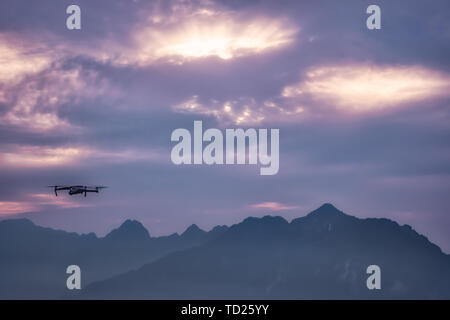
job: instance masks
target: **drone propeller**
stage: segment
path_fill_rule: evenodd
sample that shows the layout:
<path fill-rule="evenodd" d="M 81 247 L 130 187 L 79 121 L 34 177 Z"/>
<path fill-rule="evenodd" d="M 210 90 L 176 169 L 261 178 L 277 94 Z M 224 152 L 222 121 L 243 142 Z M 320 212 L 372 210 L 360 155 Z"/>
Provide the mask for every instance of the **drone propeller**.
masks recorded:
<path fill-rule="evenodd" d="M 46 187 L 53 188 L 54 190 L 55 196 L 58 196 L 57 191 L 60 190 L 69 190 L 70 188 L 70 186 L 64 185 L 51 185 Z"/>
<path fill-rule="evenodd" d="M 77 193 L 79 193 L 84 194 L 85 198 L 87 196 L 87 192 L 96 192 L 98 193 L 100 189 L 109 188 L 106 186 L 101 185 L 97 186 L 93 186 L 79 185 L 75 186 L 65 185 L 50 185 L 46 187 L 53 188 L 54 190 L 55 196 L 58 196 L 57 191 L 64 190 L 70 190 L 74 189 L 75 191 L 74 192 L 76 193 L 69 192 L 70 195 Z"/>
<path fill-rule="evenodd" d="M 104 189 L 108 187 L 106 186 L 96 186 L 95 188 L 97 192 L 102 189 Z"/>
<path fill-rule="evenodd" d="M 56 197 L 58 196 L 57 192 L 57 188 L 60 186 L 55 185 L 53 186 L 47 186 L 50 187 L 54 188 L 54 192 Z"/>

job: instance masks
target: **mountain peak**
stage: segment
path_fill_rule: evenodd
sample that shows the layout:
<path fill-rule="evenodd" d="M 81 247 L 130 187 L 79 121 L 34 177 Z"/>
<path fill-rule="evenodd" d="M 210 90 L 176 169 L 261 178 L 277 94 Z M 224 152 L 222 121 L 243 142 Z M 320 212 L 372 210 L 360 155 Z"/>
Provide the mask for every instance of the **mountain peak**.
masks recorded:
<path fill-rule="evenodd" d="M 182 236 L 190 236 L 194 235 L 201 234 L 205 233 L 205 231 L 199 228 L 196 224 L 191 224 L 182 234 Z"/>
<path fill-rule="evenodd" d="M 301 223 L 307 221 L 319 221 L 327 223 L 332 222 L 342 221 L 343 218 L 353 217 L 346 214 L 340 210 L 330 203 L 325 203 L 319 207 L 303 217 L 297 218 L 290 222 L 294 224 Z"/>
<path fill-rule="evenodd" d="M 335 210 L 339 211 L 333 204 L 329 203 L 324 203 L 323 205 L 318 208 L 319 209 Z"/>
<path fill-rule="evenodd" d="M 111 239 L 124 240 L 134 240 L 138 241 L 142 240 L 146 240 L 150 238 L 150 235 L 148 231 L 139 221 L 129 219 L 122 223 L 122 224 L 119 228 L 112 230 L 105 238 Z"/>
<path fill-rule="evenodd" d="M 330 203 L 325 203 L 317 209 L 308 214 L 308 216 L 330 217 L 339 216 L 345 216 L 346 214 L 341 211 L 335 207 L 335 206 Z"/>

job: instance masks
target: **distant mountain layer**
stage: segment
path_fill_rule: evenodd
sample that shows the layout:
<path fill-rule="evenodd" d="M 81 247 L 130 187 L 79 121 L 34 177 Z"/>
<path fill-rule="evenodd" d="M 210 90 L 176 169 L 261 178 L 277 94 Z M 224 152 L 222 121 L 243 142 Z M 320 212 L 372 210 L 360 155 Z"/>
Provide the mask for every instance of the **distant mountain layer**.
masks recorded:
<path fill-rule="evenodd" d="M 450 257 L 442 253 L 439 248 L 407 226 L 401 226 L 387 219 L 359 219 L 345 214 L 328 203 L 303 218 L 296 219 L 289 223 L 280 217 L 249 218 L 231 227 L 222 235 L 200 246 L 168 255 L 139 269 L 88 286 L 82 293 L 83 298 L 191 299 L 402 299 L 431 298 L 450 299 Z M 366 268 L 374 264 L 381 268 L 381 290 L 368 290 L 366 284 L 367 277 Z"/>
<path fill-rule="evenodd" d="M 328 203 L 304 217 L 288 222 L 280 217 L 249 218 L 231 227 L 217 227 L 208 233 L 193 225 L 180 235 L 152 239 L 140 222 L 128 221 L 102 239 L 92 235 L 80 235 L 38 227 L 26 220 L 12 220 L 0 222 L 0 298 L 29 297 L 54 297 L 94 299 L 340 299 L 450 299 L 450 256 L 445 254 L 435 245 L 406 225 L 402 226 L 388 219 L 360 219 L 345 214 Z M 83 289 L 75 294 L 65 289 L 65 265 L 78 264 L 82 268 Z M 368 290 L 366 286 L 366 267 L 377 264 L 381 269 L 381 290 Z"/>
<path fill-rule="evenodd" d="M 227 227 L 218 227 L 209 232 L 203 231 L 192 225 L 183 235 L 174 234 L 170 236 L 152 238 L 141 222 L 128 220 L 103 238 L 97 238 L 95 234 L 80 235 L 37 226 L 27 219 L 0 220 L 0 299 L 30 299 L 57 298 L 67 294 L 66 281 L 68 275 L 65 273 L 67 266 L 74 264 L 80 266 L 82 273 L 82 285 L 84 286 L 93 281 L 105 279 L 121 273 L 136 269 L 168 253 L 198 245 L 210 240 L 226 231 Z M 196 228 L 201 232 L 190 232 Z"/>

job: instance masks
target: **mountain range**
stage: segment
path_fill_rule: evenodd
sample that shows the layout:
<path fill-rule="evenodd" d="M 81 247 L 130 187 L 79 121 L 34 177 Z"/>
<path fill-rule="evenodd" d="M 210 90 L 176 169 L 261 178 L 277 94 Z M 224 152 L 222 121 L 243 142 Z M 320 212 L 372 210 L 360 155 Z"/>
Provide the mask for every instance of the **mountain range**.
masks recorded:
<path fill-rule="evenodd" d="M 147 230 L 139 221 L 127 220 L 118 228 L 113 230 L 103 238 L 99 238 L 93 233 L 81 235 L 39 226 L 27 219 L 12 219 L 0 221 L 0 299 L 48 299 L 61 297 L 67 293 L 66 282 L 67 277 L 66 268 L 70 265 L 78 265 L 82 271 L 82 283 L 87 284 L 95 281 L 102 280 L 139 267 L 171 252 L 199 245 L 218 236 L 226 230 L 225 226 L 217 227 L 207 233 L 193 224 L 181 235 L 176 234 L 160 237 L 151 237 Z"/>
<path fill-rule="evenodd" d="M 450 299 L 450 257 L 408 225 L 400 225 L 388 219 L 360 219 L 346 214 L 328 203 L 305 216 L 288 222 L 282 217 L 266 216 L 262 218 L 250 217 L 230 227 L 219 226 L 206 233 L 193 224 L 182 234 L 153 238 L 139 222 L 128 220 L 102 239 L 93 234 L 81 235 L 36 226 L 29 220 L 6 220 L 0 222 L 0 298 L 7 299 L 75 298 L 90 299 Z M 78 264 L 82 271 L 82 290 L 67 291 L 65 268 L 71 264 Z M 381 290 L 369 290 L 366 285 L 367 276 L 366 270 L 369 265 L 378 265 L 381 271 Z"/>

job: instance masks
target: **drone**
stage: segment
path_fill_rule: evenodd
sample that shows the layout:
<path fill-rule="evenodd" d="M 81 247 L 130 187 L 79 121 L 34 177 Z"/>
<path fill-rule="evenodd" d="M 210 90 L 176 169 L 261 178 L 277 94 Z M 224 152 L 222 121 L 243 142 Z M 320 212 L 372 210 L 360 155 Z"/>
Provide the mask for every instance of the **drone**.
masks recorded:
<path fill-rule="evenodd" d="M 68 194 L 72 196 L 73 195 L 78 194 L 82 194 L 84 193 L 85 198 L 89 192 L 98 193 L 101 189 L 108 188 L 105 186 L 86 186 L 76 185 L 72 186 L 62 185 L 55 185 L 51 186 L 47 186 L 54 189 L 55 196 L 59 196 L 58 195 L 57 191 L 68 190 Z"/>

